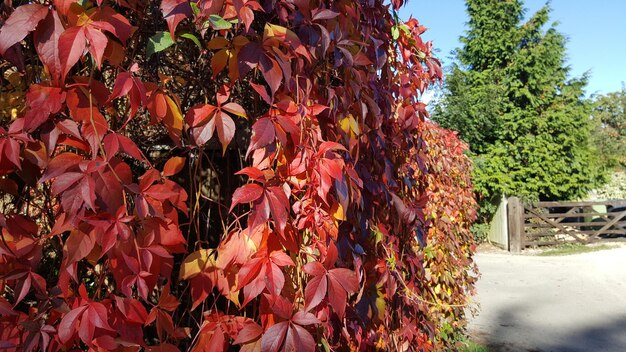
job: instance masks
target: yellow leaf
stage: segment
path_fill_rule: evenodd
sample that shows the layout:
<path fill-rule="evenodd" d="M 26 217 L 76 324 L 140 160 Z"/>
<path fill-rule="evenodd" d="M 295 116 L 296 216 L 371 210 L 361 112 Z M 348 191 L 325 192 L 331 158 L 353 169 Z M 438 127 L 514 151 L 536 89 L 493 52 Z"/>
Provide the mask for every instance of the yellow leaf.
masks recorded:
<path fill-rule="evenodd" d="M 174 100 L 166 95 L 165 97 L 168 109 L 163 121 L 167 129 L 170 136 L 175 143 L 179 145 L 181 134 L 182 136 L 183 117 L 180 109 Z"/>
<path fill-rule="evenodd" d="M 375 302 L 377 312 L 377 318 L 381 320 L 384 320 L 385 316 L 385 312 L 386 304 L 384 295 L 382 291 L 382 286 L 380 285 L 376 285 L 377 289 L 377 296 Z"/>
<path fill-rule="evenodd" d="M 218 282 L 223 283 L 217 286 L 221 294 L 235 304 L 238 308 L 242 306 L 239 300 L 239 294 L 240 290 L 238 290 L 239 283 L 238 280 L 238 270 L 231 267 L 229 270 L 218 270 Z"/>
<path fill-rule="evenodd" d="M 357 122 L 352 115 L 349 115 L 349 120 L 350 128 L 355 135 L 355 136 L 360 134 L 360 131 L 359 126 Z"/>
<path fill-rule="evenodd" d="M 345 220 L 346 220 L 345 212 L 341 204 L 337 203 L 334 203 L 331 208 L 331 213 L 335 219 L 344 221 Z"/>
<path fill-rule="evenodd" d="M 339 121 L 340 127 L 346 134 L 348 134 L 350 130 L 350 124 L 349 119 L 347 116 L 345 117 Z"/>
<path fill-rule="evenodd" d="M 287 28 L 283 27 L 284 26 L 275 25 L 267 23 L 264 29 L 264 40 L 269 38 L 276 37 L 280 37 L 284 38 L 285 37 L 287 32 Z"/>
<path fill-rule="evenodd" d="M 343 131 L 347 134 L 349 134 L 351 138 L 354 138 L 360 134 L 360 130 L 357 122 L 351 114 L 347 115 L 347 116 L 340 120 L 340 126 Z"/>
<path fill-rule="evenodd" d="M 77 26 L 85 26 L 94 21 L 85 13 L 83 13 L 79 15 L 76 23 Z"/>
<path fill-rule="evenodd" d="M 215 266 L 214 249 L 200 249 L 186 257 L 181 266 L 179 276 L 179 280 L 185 280 L 193 277 L 197 275 L 208 268 Z"/>

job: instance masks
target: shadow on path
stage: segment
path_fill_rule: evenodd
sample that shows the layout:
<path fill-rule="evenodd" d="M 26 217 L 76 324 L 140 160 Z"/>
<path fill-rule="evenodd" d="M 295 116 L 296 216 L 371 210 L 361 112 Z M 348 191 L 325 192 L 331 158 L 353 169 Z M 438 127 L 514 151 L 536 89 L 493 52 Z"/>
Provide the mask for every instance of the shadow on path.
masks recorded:
<path fill-rule="evenodd" d="M 495 320 L 490 322 L 490 325 L 481 327 L 477 330 L 472 331 L 472 336 L 474 340 L 488 347 L 490 352 L 622 352 L 626 352 L 626 317 L 601 319 L 601 322 L 591 322 L 587 325 L 573 330 L 569 329 L 565 334 L 556 327 L 548 325 L 542 326 L 528 323 L 526 317 L 528 312 L 538 309 L 535 307 L 528 309 L 532 302 L 525 304 L 512 304 L 509 309 L 499 312 Z M 591 307 L 580 306 L 581 311 Z M 560 332 L 556 334 L 550 332 L 555 330 Z M 546 317 L 546 322 L 551 317 Z"/>
<path fill-rule="evenodd" d="M 496 352 L 626 352 L 626 246 L 618 249 L 561 257 L 548 257 L 493 255 L 480 255 L 476 257 L 482 275 L 477 284 L 478 294 L 475 300 L 481 304 L 479 316 L 470 318 L 469 329 L 470 335 L 478 342 L 486 345 Z"/>

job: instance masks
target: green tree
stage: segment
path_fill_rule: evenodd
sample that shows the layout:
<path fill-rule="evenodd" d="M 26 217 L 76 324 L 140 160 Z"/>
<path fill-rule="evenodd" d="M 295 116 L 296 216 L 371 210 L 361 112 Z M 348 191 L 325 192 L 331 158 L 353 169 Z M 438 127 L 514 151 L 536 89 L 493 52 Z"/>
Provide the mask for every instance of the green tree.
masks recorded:
<path fill-rule="evenodd" d="M 594 149 L 590 142 L 591 121 L 589 117 L 591 105 L 583 98 L 586 77 L 568 79 L 569 68 L 565 64 L 565 37 L 555 29 L 556 24 L 548 25 L 550 8 L 546 5 L 524 22 L 523 2 L 516 0 L 468 0 L 466 4 L 469 16 L 468 29 L 461 40 L 464 46 L 456 51 L 457 61 L 451 69 L 446 82 L 444 97 L 433 113 L 434 119 L 445 127 L 459 131 L 461 138 L 468 142 L 475 164 L 474 179 L 476 192 L 481 202 L 483 216 L 489 216 L 494 208 L 489 206 L 500 194 L 516 195 L 531 199 L 554 200 L 575 198 L 585 193 L 598 177 L 597 167 L 590 167 L 594 162 Z"/>
<path fill-rule="evenodd" d="M 596 145 L 600 152 L 600 157 L 599 161 L 603 167 L 609 171 L 620 169 L 623 171 L 626 167 L 626 87 L 622 87 L 621 91 L 609 93 L 604 95 L 597 96 L 594 100 L 592 114 L 593 128 L 592 138 L 594 145 Z"/>

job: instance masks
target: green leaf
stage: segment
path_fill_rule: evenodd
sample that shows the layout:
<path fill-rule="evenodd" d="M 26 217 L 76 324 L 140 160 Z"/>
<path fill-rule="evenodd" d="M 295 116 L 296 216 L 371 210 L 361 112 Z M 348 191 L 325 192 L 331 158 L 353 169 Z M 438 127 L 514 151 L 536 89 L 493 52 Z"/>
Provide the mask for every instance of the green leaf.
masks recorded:
<path fill-rule="evenodd" d="M 398 39 L 400 34 L 399 31 L 398 26 L 393 26 L 391 29 L 391 31 L 392 37 L 394 41 Z"/>
<path fill-rule="evenodd" d="M 179 36 L 188 39 L 194 42 L 201 51 L 202 49 L 202 45 L 199 40 L 196 36 L 190 33 L 184 33 Z"/>
<path fill-rule="evenodd" d="M 190 6 L 194 15 L 197 16 L 200 14 L 200 10 L 196 2 L 189 2 Z"/>
<path fill-rule="evenodd" d="M 376 244 L 380 243 L 383 239 L 384 237 L 382 232 L 375 226 L 373 226 L 371 230 L 372 230 L 372 234 L 374 235 Z"/>
<path fill-rule="evenodd" d="M 322 338 L 321 343 L 322 347 L 323 347 L 325 352 L 330 352 L 331 350 L 330 346 L 326 338 Z M 319 347 L 319 344 L 318 345 Z"/>
<path fill-rule="evenodd" d="M 213 14 L 209 16 L 209 21 L 211 25 L 211 27 L 215 30 L 229 29 L 232 28 L 232 23 L 222 18 L 221 16 Z"/>
<path fill-rule="evenodd" d="M 149 38 L 147 46 L 147 55 L 149 59 L 154 53 L 160 52 L 168 48 L 174 44 L 173 38 L 172 38 L 170 33 L 162 31 L 157 33 Z"/>

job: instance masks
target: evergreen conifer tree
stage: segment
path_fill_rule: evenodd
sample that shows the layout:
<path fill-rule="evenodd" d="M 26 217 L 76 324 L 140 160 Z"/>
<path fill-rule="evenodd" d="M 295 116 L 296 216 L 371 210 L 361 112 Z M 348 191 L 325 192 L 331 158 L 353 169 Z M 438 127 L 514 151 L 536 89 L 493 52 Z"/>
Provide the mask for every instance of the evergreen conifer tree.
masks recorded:
<path fill-rule="evenodd" d="M 568 78 L 569 69 L 566 65 L 566 38 L 555 29 L 556 24 L 548 25 L 550 9 L 547 4 L 525 22 L 522 0 L 467 0 L 466 4 L 469 15 L 468 29 L 461 39 L 463 47 L 456 51 L 457 60 L 447 78 L 445 95 L 432 117 L 443 126 L 459 131 L 461 138 L 468 142 L 475 162 L 474 181 L 483 209 L 483 215 L 488 215 L 494 208 L 488 206 L 503 194 L 514 195 L 536 200 L 565 200 L 582 196 L 599 178 L 594 159 L 595 152 L 590 142 L 590 105 L 584 97 L 584 88 L 587 82 L 586 77 L 572 79 Z"/>

